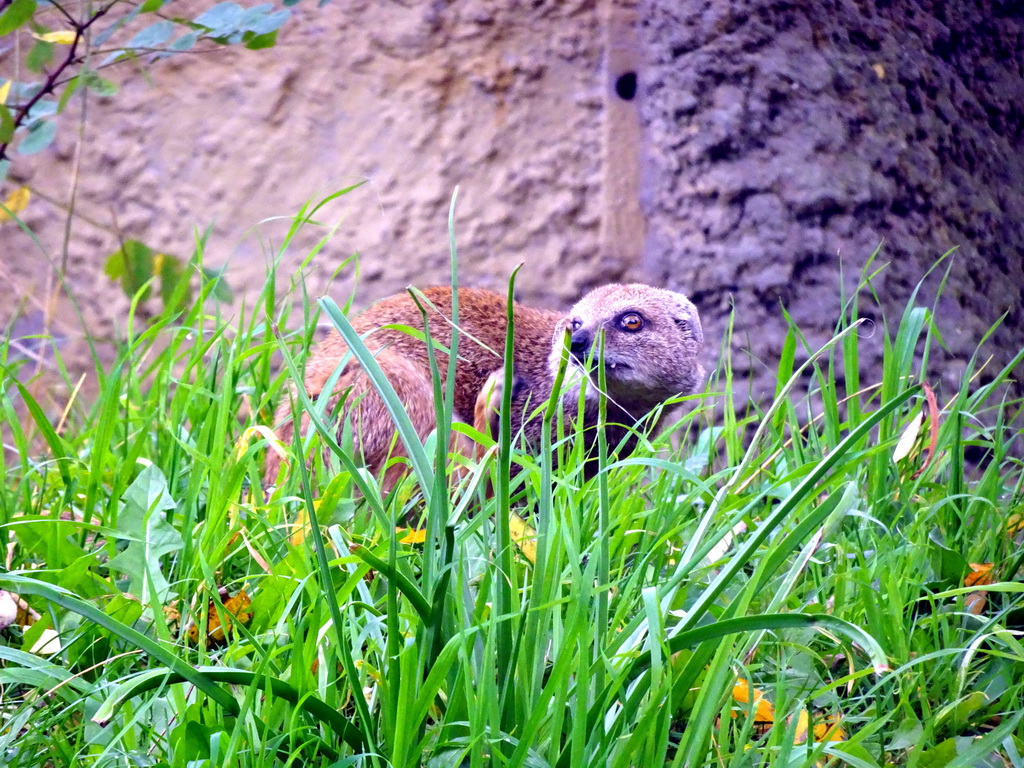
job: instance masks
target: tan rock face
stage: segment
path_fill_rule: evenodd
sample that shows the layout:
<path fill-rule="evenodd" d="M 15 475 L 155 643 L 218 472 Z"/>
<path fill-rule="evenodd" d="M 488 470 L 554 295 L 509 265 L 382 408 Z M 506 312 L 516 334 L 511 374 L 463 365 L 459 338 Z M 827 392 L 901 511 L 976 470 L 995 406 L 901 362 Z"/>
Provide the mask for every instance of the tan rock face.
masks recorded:
<path fill-rule="evenodd" d="M 290 218 L 304 202 L 364 180 L 364 185 L 327 206 L 317 218 L 329 227 L 307 228 L 285 253 L 281 271 L 290 274 L 331 226 L 338 230 L 312 265 L 307 281 L 311 293 L 345 294 L 355 270 L 345 269 L 333 289 L 327 283 L 341 260 L 359 252 L 362 305 L 406 286 L 448 282 L 448 207 L 458 185 L 457 231 L 462 282 L 503 291 L 513 266 L 524 261 L 518 292 L 534 303 L 568 306 L 586 286 L 617 278 L 625 265 L 602 261 L 599 248 L 603 142 L 603 24 L 594 2 L 550 2 L 525 11 L 505 2 L 413 3 L 344 2 L 302 7 L 282 31 L 276 48 L 268 51 L 221 49 L 178 56 L 152 65 L 148 79 L 122 66 L 122 91 L 111 100 L 88 102 L 73 224 L 67 246 L 68 275 L 91 334 L 119 336 L 129 302 L 103 272 L 103 262 L 123 239 L 138 238 L 157 250 L 189 257 L 197 228 L 214 227 L 204 254 L 207 265 L 228 265 L 228 280 L 238 295 L 263 283 L 265 266 L 281 242 Z M 64 114 L 55 147 L 15 168 L 37 193 L 26 217 L 50 259 L 61 262 L 65 215 L 76 151 L 75 106 Z M 23 315 L 41 312 L 49 267 L 39 248 L 9 226 L 4 231 L 6 276 L 16 292 L 29 297 Z M 65 303 L 58 310 L 66 337 L 81 331 Z"/>
<path fill-rule="evenodd" d="M 906 20 L 920 15 L 911 1 L 852 8 L 767 1 L 753 14 L 741 2 L 688 0 L 387 1 L 336 0 L 321 8 L 302 2 L 272 51 L 213 49 L 155 63 L 146 78 L 127 65 L 104 73 L 123 80 L 122 92 L 107 102 L 91 97 L 79 145 L 75 102 L 63 116 L 57 145 L 15 168 L 37 193 L 26 216 L 41 245 L 6 224 L 0 273 L 18 302 L 0 303 L 0 321 L 16 313 L 15 336 L 43 330 L 53 264 L 64 264 L 90 334 L 119 338 L 129 303 L 101 269 L 106 258 L 128 237 L 187 258 L 199 231 L 211 225 L 206 264 L 224 266 L 237 296 L 256 289 L 301 204 L 362 181 L 362 186 L 325 207 L 283 254 L 280 272 L 290 277 L 322 236 L 335 233 L 306 271 L 308 293 L 347 296 L 355 267 L 333 274 L 344 259 L 359 253 L 359 307 L 404 288 L 448 282 L 448 208 L 459 186 L 457 229 L 462 284 L 504 291 L 511 269 L 523 262 L 517 293 L 529 305 L 565 309 L 589 288 L 626 279 L 655 284 L 689 294 L 703 315 L 709 350 L 716 349 L 735 306 L 734 360 L 762 401 L 776 388 L 772 371 L 786 333 L 782 303 L 816 346 L 832 335 L 840 308 L 840 283 L 851 296 L 865 262 L 883 238 L 890 267 L 873 282 L 888 318 L 898 318 L 912 290 L 940 253 L 959 247 L 938 317 L 948 350 L 933 357 L 931 374 L 954 385 L 978 341 L 1002 311 L 1011 313 L 991 342 L 1004 365 L 1024 343 L 1022 144 L 1019 59 L 1021 19 L 979 11 L 947 17 L 941 7 L 918 18 L 906 53 Z M 63 300 L 51 328 L 71 350 L 83 326 Z M 880 333 L 862 341 L 861 380 L 878 378 L 882 346 Z M 76 214 L 65 249 L 64 215 L 79 146 Z M 917 299 L 930 304 L 941 270 Z M 879 317 L 878 309 L 865 300 L 860 316 Z"/>

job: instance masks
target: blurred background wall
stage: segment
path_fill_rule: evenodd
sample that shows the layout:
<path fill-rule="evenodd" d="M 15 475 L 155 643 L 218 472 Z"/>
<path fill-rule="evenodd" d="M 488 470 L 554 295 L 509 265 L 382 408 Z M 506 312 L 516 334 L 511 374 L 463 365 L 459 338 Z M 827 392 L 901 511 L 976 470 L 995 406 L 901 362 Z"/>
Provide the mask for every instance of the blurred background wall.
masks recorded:
<path fill-rule="evenodd" d="M 884 241 L 874 288 L 891 321 L 897 318 L 916 283 L 945 251 L 958 247 L 937 316 L 947 351 L 929 375 L 953 382 L 989 325 L 1004 311 L 1010 314 L 990 346 L 998 365 L 1024 345 L 1024 6 L 1011 0 L 782 2 L 778 0 L 556 0 L 514 3 L 473 0 L 386 2 L 335 0 L 321 8 L 301 2 L 270 51 L 212 47 L 155 63 L 144 76 L 129 62 L 107 71 L 123 88 L 113 99 L 90 99 L 81 137 L 70 107 L 52 148 L 15 164 L 9 184 L 26 183 L 35 194 L 24 216 L 34 239 L 8 223 L 1 229 L 3 278 L 12 297 L 3 316 L 17 336 L 51 329 L 73 353 L 84 332 L 113 340 L 122 333 L 129 301 L 103 270 L 104 260 L 127 238 L 188 258 L 198 231 L 213 226 L 205 251 L 207 265 L 224 265 L 237 301 L 262 285 L 267 263 L 302 202 L 366 180 L 361 187 L 331 203 L 285 254 L 282 269 L 293 273 L 320 237 L 337 228 L 308 271 L 308 291 L 345 297 L 355 274 L 350 267 L 330 281 L 341 260 L 359 252 L 361 306 L 405 287 L 448 281 L 447 215 L 452 192 L 459 185 L 457 228 L 462 283 L 503 290 L 513 266 L 523 263 L 517 294 L 525 302 L 564 308 L 590 286 L 632 278 L 685 291 L 702 311 L 712 365 L 734 306 L 736 362 L 759 396 L 774 391 L 773 371 L 785 331 L 784 305 L 814 344 L 830 336 L 840 311 L 840 289 L 850 296 L 871 253 Z M 47 318 L 53 266 L 63 262 L 82 316 L 62 297 Z M 865 381 L 878 369 L 882 333 L 866 332 Z M 67 229 L 66 207 L 74 180 L 76 213 Z M 878 310 L 865 300 L 861 313 L 876 318 Z"/>

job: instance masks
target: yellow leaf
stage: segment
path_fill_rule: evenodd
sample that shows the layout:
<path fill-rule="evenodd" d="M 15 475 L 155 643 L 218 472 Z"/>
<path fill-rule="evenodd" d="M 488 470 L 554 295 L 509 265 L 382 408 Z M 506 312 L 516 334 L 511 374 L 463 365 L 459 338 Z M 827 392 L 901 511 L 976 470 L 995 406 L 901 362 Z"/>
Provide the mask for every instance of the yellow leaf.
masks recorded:
<path fill-rule="evenodd" d="M 75 42 L 76 38 L 76 32 L 69 30 L 57 31 L 40 34 L 32 33 L 32 36 L 39 40 L 46 42 L 65 45 L 69 45 Z"/>
<path fill-rule="evenodd" d="M 1007 521 L 1007 533 L 1012 536 L 1024 530 L 1024 516 L 1017 514 L 1012 514 Z"/>
<path fill-rule="evenodd" d="M 893 452 L 893 461 L 898 462 L 910 455 L 919 436 L 924 419 L 924 413 L 920 412 L 913 418 L 900 438 Z"/>
<path fill-rule="evenodd" d="M 772 704 L 764 697 L 764 693 L 757 689 L 751 688 L 746 680 L 740 678 L 734 687 L 732 695 L 735 700 L 742 704 L 750 703 L 752 694 L 755 705 L 754 723 L 774 723 L 774 709 Z M 748 711 L 743 709 L 744 715 Z"/>
<path fill-rule="evenodd" d="M 217 611 L 212 600 L 210 603 L 207 624 L 207 635 L 208 643 L 219 643 L 224 641 L 226 633 L 232 626 L 235 619 L 243 625 L 248 625 L 252 618 L 251 600 L 244 589 L 223 601 L 222 606 L 225 620 L 222 626 L 221 615 Z M 198 643 L 198 625 L 194 624 L 188 630 L 188 639 L 193 643 Z"/>
<path fill-rule="evenodd" d="M 801 710 L 798 715 L 797 721 L 797 725 L 794 732 L 794 744 L 801 744 L 806 741 L 809 725 L 809 716 L 807 710 Z"/>
<path fill-rule="evenodd" d="M 530 527 L 522 518 L 515 514 L 512 514 L 509 523 L 509 527 L 511 538 L 519 547 L 525 557 L 532 563 L 536 564 L 536 539 L 537 535 L 535 530 Z"/>
<path fill-rule="evenodd" d="M 294 523 L 292 525 L 292 533 L 289 540 L 292 546 L 298 547 L 303 543 L 307 532 L 309 528 L 308 519 L 305 507 L 300 507 Z M 314 509 L 318 510 L 320 499 L 314 500 Z"/>
<path fill-rule="evenodd" d="M 846 737 L 845 733 L 839 724 L 841 717 L 836 715 L 824 718 L 812 726 L 813 737 L 815 742 L 832 741 L 844 741 Z M 810 723 L 810 716 L 807 710 L 801 710 L 798 715 L 793 740 L 794 744 L 803 744 L 807 739 Z"/>
<path fill-rule="evenodd" d="M 5 105 L 11 89 L 12 81 L 8 79 L 0 88 L 0 105 Z"/>
<path fill-rule="evenodd" d="M 846 740 L 846 735 L 844 729 L 840 726 L 841 717 L 839 714 L 831 717 L 827 717 L 821 722 L 815 725 L 813 729 L 815 741 L 819 742 L 828 741 L 842 741 Z"/>
<path fill-rule="evenodd" d="M 27 207 L 31 197 L 31 193 L 29 189 L 23 186 L 13 191 L 2 204 L 7 210 L 0 209 L 0 222 L 8 221 L 12 219 L 14 214 L 21 212 Z"/>
<path fill-rule="evenodd" d="M 884 67 L 881 63 L 876 63 L 872 65 L 872 68 L 879 79 L 885 79 L 886 75 L 886 71 Z"/>
<path fill-rule="evenodd" d="M 425 542 L 427 534 L 426 529 L 409 529 L 409 533 L 399 540 L 399 543 L 404 544 L 421 544 Z M 396 533 L 400 532 L 405 529 L 396 528 Z"/>

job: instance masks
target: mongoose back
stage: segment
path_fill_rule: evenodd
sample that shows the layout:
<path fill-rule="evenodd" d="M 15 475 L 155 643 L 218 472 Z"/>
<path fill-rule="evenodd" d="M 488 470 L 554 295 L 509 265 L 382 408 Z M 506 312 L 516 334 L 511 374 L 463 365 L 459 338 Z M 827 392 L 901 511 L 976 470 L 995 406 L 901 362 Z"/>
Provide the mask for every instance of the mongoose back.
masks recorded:
<path fill-rule="evenodd" d="M 566 314 L 514 304 L 513 409 L 513 429 L 522 427 L 526 443 L 536 445 L 541 420 L 526 417 L 549 399 L 561 358 L 565 328 L 571 331 L 570 373 L 562 392 L 567 414 L 575 414 L 585 369 L 600 331 L 604 332 L 604 357 L 608 402 L 609 445 L 615 446 L 633 425 L 659 405 L 676 396 L 693 393 L 704 376 L 698 358 L 704 339 L 695 306 L 682 294 L 638 284 L 612 284 L 590 291 Z M 454 418 L 485 430 L 491 427 L 494 403 L 500 402 L 500 393 L 491 393 L 492 384 L 503 380 L 503 354 L 507 325 L 506 296 L 484 289 L 460 288 L 458 294 L 460 332 L 454 391 Z M 390 324 L 424 330 L 421 312 L 408 294 L 399 294 L 383 300 L 352 319 L 352 325 L 363 337 L 405 406 L 421 440 L 435 428 L 433 388 L 425 343 Z M 357 362 L 350 360 L 330 395 L 326 413 L 342 435 L 346 416 L 363 461 L 376 474 L 401 448 L 393 449 L 395 428 L 382 400 Z M 316 348 L 307 363 L 304 387 L 315 401 L 349 349 L 338 332 L 334 331 Z M 452 290 L 446 286 L 424 289 L 431 338 L 447 348 L 451 342 Z M 285 398 L 277 412 L 278 435 L 287 444 L 294 436 L 289 398 Z M 597 387 L 587 387 L 584 429 L 597 424 Z M 277 480 L 280 459 L 273 451 L 267 459 L 266 480 L 269 485 Z M 387 489 L 401 477 L 404 467 L 393 463 L 382 478 Z M 447 355 L 435 352 L 443 381 L 447 371 Z M 472 448 L 463 444 L 452 448 L 468 453 Z M 309 418 L 303 417 L 301 432 L 306 430 Z"/>

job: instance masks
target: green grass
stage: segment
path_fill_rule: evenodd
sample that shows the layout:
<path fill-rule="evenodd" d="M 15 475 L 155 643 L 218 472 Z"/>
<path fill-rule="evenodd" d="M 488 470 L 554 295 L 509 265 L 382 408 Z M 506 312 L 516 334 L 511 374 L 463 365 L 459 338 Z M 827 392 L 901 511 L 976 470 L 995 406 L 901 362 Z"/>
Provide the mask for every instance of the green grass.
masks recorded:
<path fill-rule="evenodd" d="M 409 480 L 386 497 L 314 410 L 312 434 L 300 445 L 288 478 L 265 499 L 260 481 L 271 415 L 289 380 L 299 374 L 318 316 L 336 324 L 371 373 L 374 363 L 333 301 L 317 304 L 271 268 L 264 292 L 238 315 L 224 316 L 206 285 L 187 311 L 131 321 L 115 365 L 96 369 L 97 398 L 73 401 L 61 430 L 22 382 L 30 374 L 4 345 L 0 534 L 11 565 L 0 573 L 0 588 L 22 595 L 41 616 L 32 626 L 0 629 L 0 764 L 11 766 L 604 766 L 1024 765 L 1021 537 L 1007 528 L 1024 495 L 1016 444 L 1019 406 L 1004 386 L 1016 363 L 971 382 L 981 363 L 972 361 L 958 390 L 937 392 L 941 412 L 933 459 L 925 466 L 921 449 L 895 464 L 892 450 L 924 403 L 930 353 L 940 341 L 931 311 L 914 297 L 898 322 L 880 323 L 886 362 L 878 383 L 858 376 L 860 333 L 853 296 L 830 344 L 817 351 L 793 325 L 779 361 L 776 399 L 768 410 L 735 408 L 727 339 L 715 374 L 674 427 L 622 461 L 605 445 L 597 477 L 585 483 L 564 414 L 547 408 L 554 436 L 537 457 L 517 453 L 507 420 L 488 459 L 455 482 L 448 473 L 445 439 L 412 449 Z M 210 639 L 211 624 L 228 618 L 217 591 L 251 596 L 251 622 L 232 622 L 222 643 Z M 732 696 L 738 677 L 749 681 L 774 704 L 775 724 L 768 728 Z M 796 735 L 800 712 L 816 723 L 839 717 L 845 740 L 808 742 Z M 517 546 L 510 511 L 525 517 L 538 532 L 533 559 Z M 964 588 L 970 563 L 993 563 L 993 585 Z M 61 650 L 48 656 L 29 652 L 48 629 L 58 632 Z M 451 423 L 450 395 L 437 382 L 440 425 Z M 303 209 L 276 258 L 317 212 Z M 424 543 L 402 543 L 406 519 L 425 532 Z M 409 429 L 403 409 L 380 382 L 401 428 Z M 292 313 L 281 297 L 290 286 L 301 300 Z M 304 538 L 292 537 L 296 519 L 313 521 Z"/>

